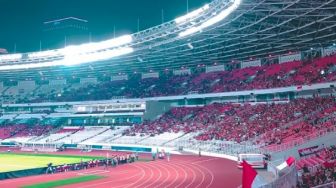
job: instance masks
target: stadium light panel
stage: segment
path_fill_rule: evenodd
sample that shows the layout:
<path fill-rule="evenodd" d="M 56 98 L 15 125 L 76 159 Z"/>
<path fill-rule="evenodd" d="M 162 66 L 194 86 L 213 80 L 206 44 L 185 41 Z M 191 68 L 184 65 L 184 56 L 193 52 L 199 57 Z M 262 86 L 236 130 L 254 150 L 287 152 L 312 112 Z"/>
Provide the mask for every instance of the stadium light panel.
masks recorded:
<path fill-rule="evenodd" d="M 46 67 L 53 66 L 53 65 L 58 63 L 58 65 L 60 61 L 54 61 L 52 62 L 38 63 L 26 64 L 22 64 L 10 65 L 0 66 L 0 70 L 8 70 L 23 69 L 38 68 L 42 67 Z"/>
<path fill-rule="evenodd" d="M 61 55 L 61 52 L 58 50 L 47 50 L 49 51 L 45 51 L 37 52 L 29 53 L 28 56 L 30 58 L 38 58 L 47 57 L 51 57 L 59 55 Z"/>
<path fill-rule="evenodd" d="M 187 30 L 180 33 L 179 34 L 180 37 L 182 37 L 190 35 L 195 33 L 201 30 L 199 29 L 201 28 L 196 27 L 192 27 L 188 29 Z"/>
<path fill-rule="evenodd" d="M 10 54 L 6 55 L 1 55 L 0 57 L 0 61 L 11 61 L 18 60 L 22 58 L 22 54 Z"/>
<path fill-rule="evenodd" d="M 108 50 L 100 52 L 88 54 L 84 54 L 69 56 L 65 56 L 63 65 L 68 66 L 91 62 L 98 61 L 106 60 L 115 57 L 131 53 L 134 51 L 133 48 L 127 47 L 123 47 L 125 48 L 119 48 L 111 50 Z"/>
<path fill-rule="evenodd" d="M 201 31 L 206 28 L 211 26 L 219 22 L 224 19 L 236 9 L 237 9 L 241 2 L 241 0 L 234 0 L 233 4 L 231 6 L 217 14 L 217 15 L 209 19 L 205 22 L 203 23 L 199 26 L 192 27 L 180 33 L 179 34 L 180 37 L 184 37 L 195 33 Z"/>
<path fill-rule="evenodd" d="M 175 23 L 179 24 L 188 20 L 197 16 L 201 14 L 210 8 L 209 4 L 208 4 L 204 5 L 204 6 L 189 13 L 183 16 L 179 17 L 174 20 L 175 22 Z"/>
<path fill-rule="evenodd" d="M 131 43 L 133 40 L 132 36 L 130 35 L 125 35 L 117 38 L 104 41 L 103 41 L 99 43 L 99 47 L 106 49 L 104 48 L 110 48 L 119 46 Z"/>
<path fill-rule="evenodd" d="M 88 43 L 80 45 L 69 46 L 62 49 L 61 50 L 65 56 L 68 55 L 72 55 L 88 53 L 106 49 L 110 48 L 117 47 L 127 44 L 131 43 L 133 40 L 131 35 L 125 35 L 117 38 L 104 41 L 95 43 Z"/>
<path fill-rule="evenodd" d="M 0 66 L 0 71 L 4 70 L 25 69 L 38 68 L 54 66 L 69 66 L 83 63 L 87 63 L 97 61 L 105 60 L 123 55 L 125 55 L 133 52 L 134 50 L 133 48 L 129 47 L 121 47 L 123 48 L 119 48 L 111 50 L 107 50 L 103 52 L 98 52 L 89 54 L 85 54 L 73 56 L 68 56 L 61 60 L 52 61 L 48 62 L 35 63 L 27 64 L 22 64 L 10 65 Z"/>

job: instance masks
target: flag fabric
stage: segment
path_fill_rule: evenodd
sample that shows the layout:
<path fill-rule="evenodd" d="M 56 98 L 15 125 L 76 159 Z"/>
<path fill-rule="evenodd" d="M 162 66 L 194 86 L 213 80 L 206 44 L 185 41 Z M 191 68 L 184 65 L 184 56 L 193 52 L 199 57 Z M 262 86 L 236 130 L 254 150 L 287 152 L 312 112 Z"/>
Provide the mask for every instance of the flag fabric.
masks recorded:
<path fill-rule="evenodd" d="M 291 156 L 289 157 L 288 157 L 286 161 L 285 161 L 281 164 L 276 167 L 277 169 L 281 171 L 281 170 L 285 169 L 285 168 L 290 166 L 295 163 L 295 158 Z"/>
<path fill-rule="evenodd" d="M 257 176 L 257 171 L 255 169 L 254 170 L 250 164 L 248 164 L 244 159 L 242 164 L 243 170 L 242 183 L 242 188 L 252 188 L 253 183 Z"/>

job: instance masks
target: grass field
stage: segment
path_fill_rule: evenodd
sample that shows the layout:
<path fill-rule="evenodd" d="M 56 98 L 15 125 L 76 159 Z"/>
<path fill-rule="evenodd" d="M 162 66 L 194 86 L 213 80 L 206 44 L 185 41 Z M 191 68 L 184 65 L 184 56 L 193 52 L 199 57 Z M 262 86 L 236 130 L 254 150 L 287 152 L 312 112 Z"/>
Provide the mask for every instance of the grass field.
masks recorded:
<path fill-rule="evenodd" d="M 82 176 L 71 178 L 60 180 L 53 181 L 41 183 L 30 185 L 24 186 L 21 188 L 53 188 L 68 185 L 85 182 L 91 181 L 104 178 L 104 176 L 89 175 L 87 176 Z"/>
<path fill-rule="evenodd" d="M 43 154 L 34 154 L 14 153 L 0 153 L 0 172 L 6 172 L 20 170 L 36 168 L 42 167 L 46 167 L 48 163 L 53 163 L 53 165 L 69 164 L 74 163 L 80 162 L 81 160 L 86 161 L 93 159 L 101 158 L 102 157 L 82 156 L 61 155 Z"/>

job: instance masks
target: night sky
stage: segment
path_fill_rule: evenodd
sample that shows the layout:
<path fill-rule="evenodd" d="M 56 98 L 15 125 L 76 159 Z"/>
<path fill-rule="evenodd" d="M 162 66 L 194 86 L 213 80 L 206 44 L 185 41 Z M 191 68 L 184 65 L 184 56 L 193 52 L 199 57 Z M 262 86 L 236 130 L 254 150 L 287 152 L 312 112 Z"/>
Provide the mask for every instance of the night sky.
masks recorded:
<path fill-rule="evenodd" d="M 78 17 L 89 21 L 88 27 L 92 37 L 92 41 L 97 41 L 113 37 L 113 28 L 116 27 L 116 36 L 133 33 L 137 31 L 138 17 L 140 21 L 140 30 L 145 29 L 160 24 L 162 19 L 161 14 L 163 8 L 165 22 L 187 13 L 187 0 L 0 0 L 0 15 L 1 19 L 0 32 L 0 48 L 6 48 L 9 52 L 13 52 L 16 45 L 16 52 L 35 51 L 39 49 L 41 37 L 43 33 L 43 22 L 68 17 Z M 189 11 L 200 7 L 212 0 L 189 0 Z"/>

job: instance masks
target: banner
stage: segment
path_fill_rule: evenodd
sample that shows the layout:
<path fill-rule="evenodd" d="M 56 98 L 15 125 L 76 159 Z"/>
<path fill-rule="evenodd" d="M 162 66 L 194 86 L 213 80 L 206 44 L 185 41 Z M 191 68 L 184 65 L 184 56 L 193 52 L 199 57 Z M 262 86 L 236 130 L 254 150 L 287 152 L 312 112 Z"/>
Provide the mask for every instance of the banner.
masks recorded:
<path fill-rule="evenodd" d="M 306 156 L 317 153 L 320 149 L 319 146 L 311 146 L 313 147 L 302 148 L 304 149 L 299 149 L 298 152 L 300 156 L 301 157 Z"/>
<path fill-rule="evenodd" d="M 225 66 L 223 65 L 217 65 L 213 66 L 206 66 L 206 73 L 212 72 L 223 71 L 225 70 Z"/>
<path fill-rule="evenodd" d="M 257 60 L 253 60 L 249 61 L 241 62 L 241 68 L 244 69 L 242 68 L 253 67 L 260 67 L 261 65 L 261 60 L 259 59 Z"/>
<path fill-rule="evenodd" d="M 0 180 L 8 179 L 17 178 L 23 177 L 36 175 L 45 174 L 46 172 L 47 167 L 43 167 L 41 168 L 36 168 L 32 169 L 20 170 L 8 172 L 1 172 L 0 175 Z"/>

